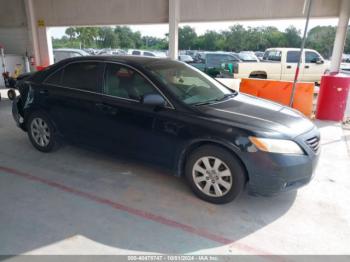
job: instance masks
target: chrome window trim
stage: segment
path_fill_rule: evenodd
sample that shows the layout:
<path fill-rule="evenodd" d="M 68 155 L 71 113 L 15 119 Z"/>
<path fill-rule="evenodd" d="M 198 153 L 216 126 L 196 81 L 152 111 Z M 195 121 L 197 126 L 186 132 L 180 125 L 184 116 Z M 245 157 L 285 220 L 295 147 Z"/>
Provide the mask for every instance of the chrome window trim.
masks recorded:
<path fill-rule="evenodd" d="M 102 93 L 95 92 L 76 88 L 73 88 L 65 86 L 55 84 L 47 83 L 47 79 L 60 70 L 64 69 L 66 67 L 71 64 L 86 62 L 89 62 L 104 63 L 106 67 L 108 63 L 118 64 L 119 65 L 130 68 L 138 73 L 150 83 L 160 94 L 165 100 L 166 101 L 168 105 L 164 106 L 167 108 L 175 110 L 175 107 L 159 88 L 154 84 L 152 80 L 149 79 L 146 75 L 136 68 L 130 65 L 124 63 L 113 61 L 108 61 L 110 60 L 103 61 L 95 60 L 91 60 L 77 61 L 73 61 L 66 64 L 62 66 L 53 72 L 45 78 L 42 82 L 44 84 L 52 86 L 56 86 L 62 88 L 78 91 L 90 93 L 108 97 L 125 100 L 133 102 L 138 102 L 136 103 L 141 104 L 140 101 L 139 101 L 135 99 L 125 98 L 117 96 L 112 96 L 104 93 L 104 87 L 103 85 L 102 92 Z M 104 72 L 102 73 L 105 73 L 105 69 Z"/>

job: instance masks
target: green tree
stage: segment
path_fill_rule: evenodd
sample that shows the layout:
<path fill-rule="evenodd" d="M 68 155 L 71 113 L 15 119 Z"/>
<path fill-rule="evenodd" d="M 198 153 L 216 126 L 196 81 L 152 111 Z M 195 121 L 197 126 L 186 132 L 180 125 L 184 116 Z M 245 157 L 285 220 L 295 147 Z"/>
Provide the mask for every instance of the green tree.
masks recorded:
<path fill-rule="evenodd" d="M 179 49 L 185 50 L 189 50 L 194 48 L 195 46 L 195 41 L 197 37 L 197 35 L 194 28 L 193 28 L 189 26 L 185 26 L 181 28 L 179 28 Z"/>
<path fill-rule="evenodd" d="M 83 48 L 87 48 L 96 46 L 96 42 L 98 35 L 98 28 L 96 27 L 76 27 L 75 30 L 77 34 L 77 38 L 81 43 Z"/>
<path fill-rule="evenodd" d="M 348 26 L 347 33 L 346 41 L 345 42 L 344 53 L 350 53 L 350 26 Z"/>
<path fill-rule="evenodd" d="M 65 30 L 65 34 L 69 36 L 69 40 L 73 40 L 74 39 L 76 35 L 76 31 L 74 27 L 69 27 Z"/>
<path fill-rule="evenodd" d="M 306 47 L 314 49 L 321 53 L 324 57 L 329 58 L 331 55 L 335 38 L 336 28 L 332 26 L 316 26 L 309 31 L 307 37 Z"/>
<path fill-rule="evenodd" d="M 247 40 L 245 28 L 241 25 L 235 25 L 230 27 L 228 31 L 223 31 L 222 34 L 224 38 L 224 43 L 222 47 L 224 50 L 237 52 L 245 49 L 245 45 Z"/>
<path fill-rule="evenodd" d="M 218 50 L 218 47 L 220 40 L 221 35 L 217 32 L 212 30 L 208 31 L 205 31 L 207 32 L 203 35 L 198 37 L 196 43 L 195 41 L 195 45 L 196 49 L 209 50 Z"/>
<path fill-rule="evenodd" d="M 284 32 L 288 47 L 300 47 L 301 45 L 301 40 L 302 40 L 300 36 L 300 30 L 298 30 L 292 25 L 293 26 L 289 26 Z"/>
<path fill-rule="evenodd" d="M 129 27 L 125 26 L 117 26 L 114 30 L 114 31 L 117 36 L 119 40 L 120 46 L 120 48 L 137 48 L 141 46 L 142 45 L 141 34 L 138 32 L 134 33 Z"/>
<path fill-rule="evenodd" d="M 119 43 L 119 40 L 117 36 L 114 32 L 113 28 L 109 27 L 103 27 L 98 29 L 98 42 L 97 46 L 101 48 L 117 48 Z"/>

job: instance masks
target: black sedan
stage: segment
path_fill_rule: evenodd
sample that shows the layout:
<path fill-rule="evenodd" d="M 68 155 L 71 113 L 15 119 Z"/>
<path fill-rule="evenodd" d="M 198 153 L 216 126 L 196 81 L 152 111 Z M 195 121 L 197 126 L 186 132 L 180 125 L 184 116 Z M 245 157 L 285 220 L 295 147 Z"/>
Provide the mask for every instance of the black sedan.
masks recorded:
<path fill-rule="evenodd" d="M 185 63 L 164 59 L 122 56 L 124 57 L 85 57 L 68 59 L 55 64 L 40 72 L 27 76 L 16 84 L 21 94 L 13 102 L 13 115 L 19 127 L 26 131 L 33 146 L 40 151 L 47 152 L 53 151 L 64 141 L 97 147 L 105 151 L 152 162 L 171 169 L 178 176 L 185 176 L 194 193 L 204 200 L 215 203 L 225 203 L 235 199 L 245 187 L 255 194 L 268 195 L 302 186 L 310 181 L 319 156 L 319 133 L 313 123 L 294 110 L 281 105 L 233 91 L 196 69 Z"/>

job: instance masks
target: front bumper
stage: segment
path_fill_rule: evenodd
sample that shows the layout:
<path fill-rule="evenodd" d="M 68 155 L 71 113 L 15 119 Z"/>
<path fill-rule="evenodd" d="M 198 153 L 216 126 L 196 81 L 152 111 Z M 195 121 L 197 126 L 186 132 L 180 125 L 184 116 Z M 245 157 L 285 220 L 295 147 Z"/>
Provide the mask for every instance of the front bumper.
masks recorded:
<path fill-rule="evenodd" d="M 249 192 L 260 195 L 273 195 L 283 191 L 287 191 L 298 188 L 307 184 L 311 181 L 320 156 L 320 148 L 315 152 L 305 141 L 313 137 L 319 137 L 319 131 L 315 128 L 314 130 L 298 137 L 294 140 L 304 149 L 306 155 L 289 155 L 268 153 L 260 151 L 253 153 L 247 153 L 246 157 L 251 164 L 246 165 L 247 170 L 249 175 L 249 179 L 247 187 Z"/>

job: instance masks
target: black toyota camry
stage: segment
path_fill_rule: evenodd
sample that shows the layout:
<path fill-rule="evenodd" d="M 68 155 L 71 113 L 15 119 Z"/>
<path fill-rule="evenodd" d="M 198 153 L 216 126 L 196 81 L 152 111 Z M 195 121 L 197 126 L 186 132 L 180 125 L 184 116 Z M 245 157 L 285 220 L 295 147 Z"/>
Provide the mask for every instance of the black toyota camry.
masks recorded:
<path fill-rule="evenodd" d="M 43 152 L 50 152 L 58 148 L 63 141 L 99 148 L 116 156 L 120 154 L 169 168 L 178 176 L 185 176 L 191 188 L 198 197 L 213 203 L 225 203 L 235 199 L 245 187 L 254 194 L 269 195 L 306 185 L 310 181 L 319 156 L 319 132 L 312 122 L 296 111 L 281 105 L 233 91 L 191 66 L 181 62 L 163 59 L 130 56 L 110 57 L 103 57 L 83 57 L 64 60 L 41 71 L 25 77 L 17 83 L 20 94 L 13 102 L 13 115 L 19 127 L 26 131 L 31 142 L 35 148 Z"/>

